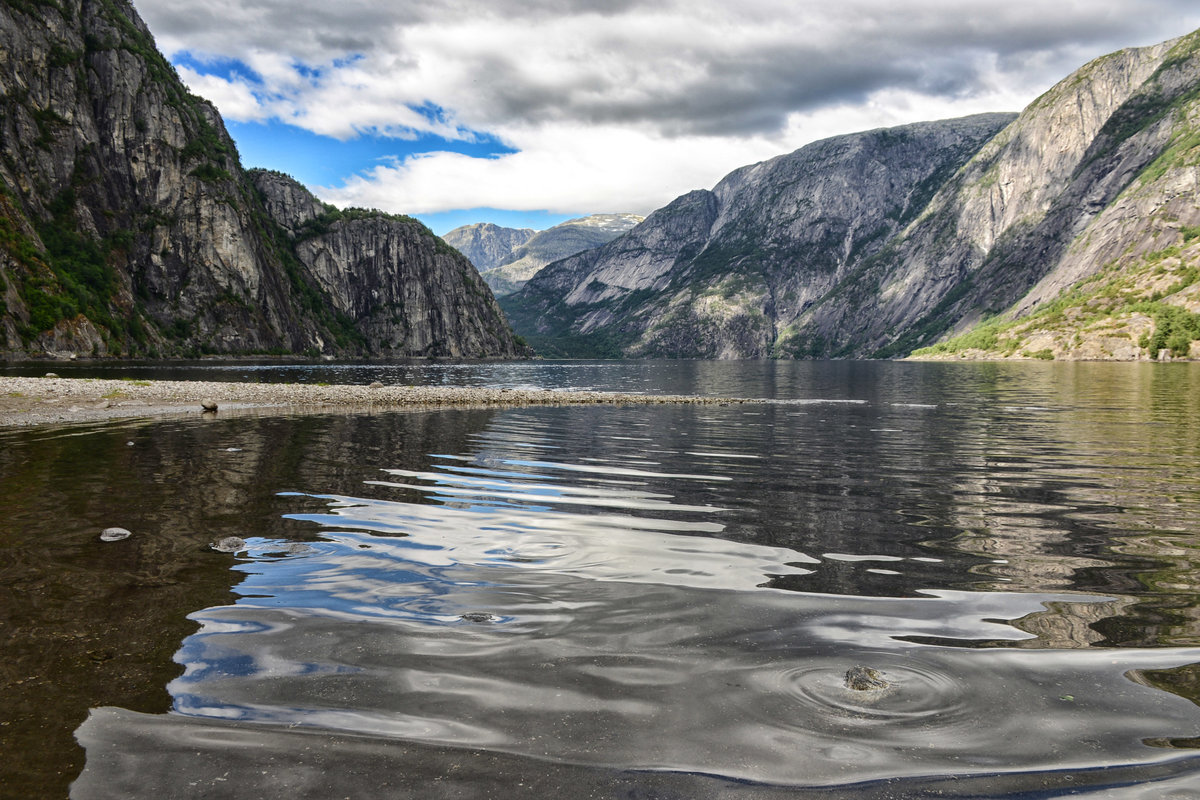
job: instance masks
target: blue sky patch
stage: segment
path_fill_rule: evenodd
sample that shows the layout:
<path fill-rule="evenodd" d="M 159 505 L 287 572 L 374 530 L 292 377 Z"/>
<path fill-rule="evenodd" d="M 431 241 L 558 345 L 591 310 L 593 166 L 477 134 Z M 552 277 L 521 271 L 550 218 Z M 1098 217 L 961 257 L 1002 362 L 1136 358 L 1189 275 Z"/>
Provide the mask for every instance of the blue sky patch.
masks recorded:
<path fill-rule="evenodd" d="M 182 51 L 173 55 L 171 61 L 178 68 L 182 67 L 190 69 L 199 74 L 216 76 L 226 80 L 244 80 L 254 84 L 261 84 L 261 76 L 242 61 L 218 56 L 197 56 L 188 51 Z"/>
<path fill-rule="evenodd" d="M 243 167 L 271 169 L 286 173 L 309 187 L 337 187 L 356 175 L 364 175 L 377 166 L 400 162 L 413 155 L 434 152 L 453 152 L 476 158 L 491 158 L 518 152 L 492 135 L 470 131 L 463 139 L 450 139 L 428 134 L 418 134 L 408 139 L 365 132 L 344 141 L 277 120 L 244 122 L 226 120 L 226 128 L 237 144 Z M 546 228 L 566 220 L 571 216 L 540 211 L 515 211 L 476 208 L 418 215 L 431 229 L 440 234 L 464 224 L 487 221 L 510 227 Z M 262 85 L 261 76 L 243 62 L 235 59 L 194 55 L 184 50 L 173 57 L 173 64 L 199 73 L 233 81 L 243 81 L 258 90 Z M 448 116 L 444 108 L 431 101 L 410 109 L 437 124 L 446 123 Z M 321 69 L 297 63 L 293 67 L 308 80 L 319 80 Z"/>
<path fill-rule="evenodd" d="M 351 176 L 369 171 L 372 167 L 417 153 L 437 151 L 451 151 L 477 157 L 493 157 L 515 151 L 490 137 L 482 137 L 476 142 L 443 139 L 426 135 L 410 141 L 366 134 L 344 142 L 277 121 L 266 123 L 227 122 L 227 128 L 237 144 L 243 166 L 271 169 L 286 173 L 309 187 L 338 186 Z M 551 227 L 579 215 L 557 214 L 542 210 L 527 211 L 486 208 L 474 208 L 433 213 L 413 214 L 439 235 L 462 225 L 480 222 L 491 222 L 505 227 L 543 229 Z"/>
<path fill-rule="evenodd" d="M 296 126 L 273 120 L 268 122 L 227 122 L 227 128 L 237 144 L 243 165 L 279 170 L 310 186 L 336 186 L 355 175 L 365 173 L 377 166 L 404 159 L 413 154 L 440 151 L 456 152 L 475 157 L 491 157 L 516 152 L 492 137 L 480 136 L 474 141 L 449 140 L 427 134 L 409 140 L 376 135 L 363 134 L 345 141 L 311 132 Z"/>

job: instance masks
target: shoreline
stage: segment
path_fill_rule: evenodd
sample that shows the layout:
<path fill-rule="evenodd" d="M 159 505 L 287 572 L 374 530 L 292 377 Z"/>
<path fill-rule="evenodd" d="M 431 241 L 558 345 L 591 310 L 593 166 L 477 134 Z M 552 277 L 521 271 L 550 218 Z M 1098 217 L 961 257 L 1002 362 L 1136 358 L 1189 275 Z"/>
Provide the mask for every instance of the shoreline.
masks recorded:
<path fill-rule="evenodd" d="M 502 389 L 475 387 L 273 383 L 37 377 L 0 377 L 0 429 L 90 422 L 143 417 L 199 417 L 205 413 L 201 403 L 216 402 L 217 412 L 278 414 L 481 407 L 557 406 L 566 405 L 643 405 L 652 404 L 723 405 L 762 402 L 749 399 L 687 395 L 648 395 L 586 391 Z"/>

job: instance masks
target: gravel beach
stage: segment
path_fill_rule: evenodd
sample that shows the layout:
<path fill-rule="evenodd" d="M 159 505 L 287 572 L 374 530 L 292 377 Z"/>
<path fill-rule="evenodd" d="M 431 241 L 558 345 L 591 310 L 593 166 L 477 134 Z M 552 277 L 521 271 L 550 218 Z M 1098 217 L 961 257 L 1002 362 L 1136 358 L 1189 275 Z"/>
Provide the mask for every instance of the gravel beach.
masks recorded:
<path fill-rule="evenodd" d="M 700 404 L 713 405 L 755 402 L 747 399 L 672 395 L 648 395 L 580 391 L 500 389 L 472 387 L 357 385 L 332 385 L 60 378 L 56 377 L 0 377 L 0 427 L 64 424 L 134 417 L 188 416 L 204 413 L 204 404 L 216 404 L 218 413 L 290 413 L 418 408 L 553 405 L 636 404 Z"/>

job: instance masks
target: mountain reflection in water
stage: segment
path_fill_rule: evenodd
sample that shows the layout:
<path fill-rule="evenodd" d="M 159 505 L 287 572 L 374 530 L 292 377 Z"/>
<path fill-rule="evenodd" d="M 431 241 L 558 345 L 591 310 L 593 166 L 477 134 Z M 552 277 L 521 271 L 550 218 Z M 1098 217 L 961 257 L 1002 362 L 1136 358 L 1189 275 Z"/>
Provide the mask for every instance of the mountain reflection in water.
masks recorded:
<path fill-rule="evenodd" d="M 17 559 L 3 568 L 5 679 L 10 787 L 57 780 L 76 797 L 580 796 L 783 797 L 1186 797 L 1200 794 L 1200 658 L 1194 532 L 1200 528 L 1200 370 L 1187 365 L 667 364 L 652 389 L 764 396 L 777 401 L 763 406 L 554 408 L 227 419 L 6 433 L 0 464 L 6 547 Z M 877 669 L 887 687 L 855 692 L 843 678 L 857 664 Z M 206 545 L 226 535 L 246 540 L 244 552 L 216 553 Z M 100 544 L 97 535 L 111 524 L 135 531 L 127 541 Z M 633 363 L 614 381 L 646 380 L 645 364 Z M 56 780 L 49 772 L 73 758 L 77 766 Z"/>

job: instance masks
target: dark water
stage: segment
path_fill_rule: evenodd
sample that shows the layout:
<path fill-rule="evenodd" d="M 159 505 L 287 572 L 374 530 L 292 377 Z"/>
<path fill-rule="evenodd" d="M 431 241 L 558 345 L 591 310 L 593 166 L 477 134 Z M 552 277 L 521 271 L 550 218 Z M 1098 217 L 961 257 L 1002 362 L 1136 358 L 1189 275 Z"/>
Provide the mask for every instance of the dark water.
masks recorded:
<path fill-rule="evenodd" d="M 0 764 L 2 792 L 13 797 L 794 797 L 1200 798 L 1200 367 L 1191 365 L 638 363 L 243 368 L 265 380 L 437 382 L 727 394 L 774 398 L 764 406 L 556 408 L 135 422 L 0 433 Z M 854 692 L 843 677 L 856 664 L 877 669 L 888 688 Z M 229 535 L 246 541 L 239 553 L 217 553 L 207 545 Z M 99 531 L 116 524 L 134 533 L 122 542 L 101 543 Z"/>

